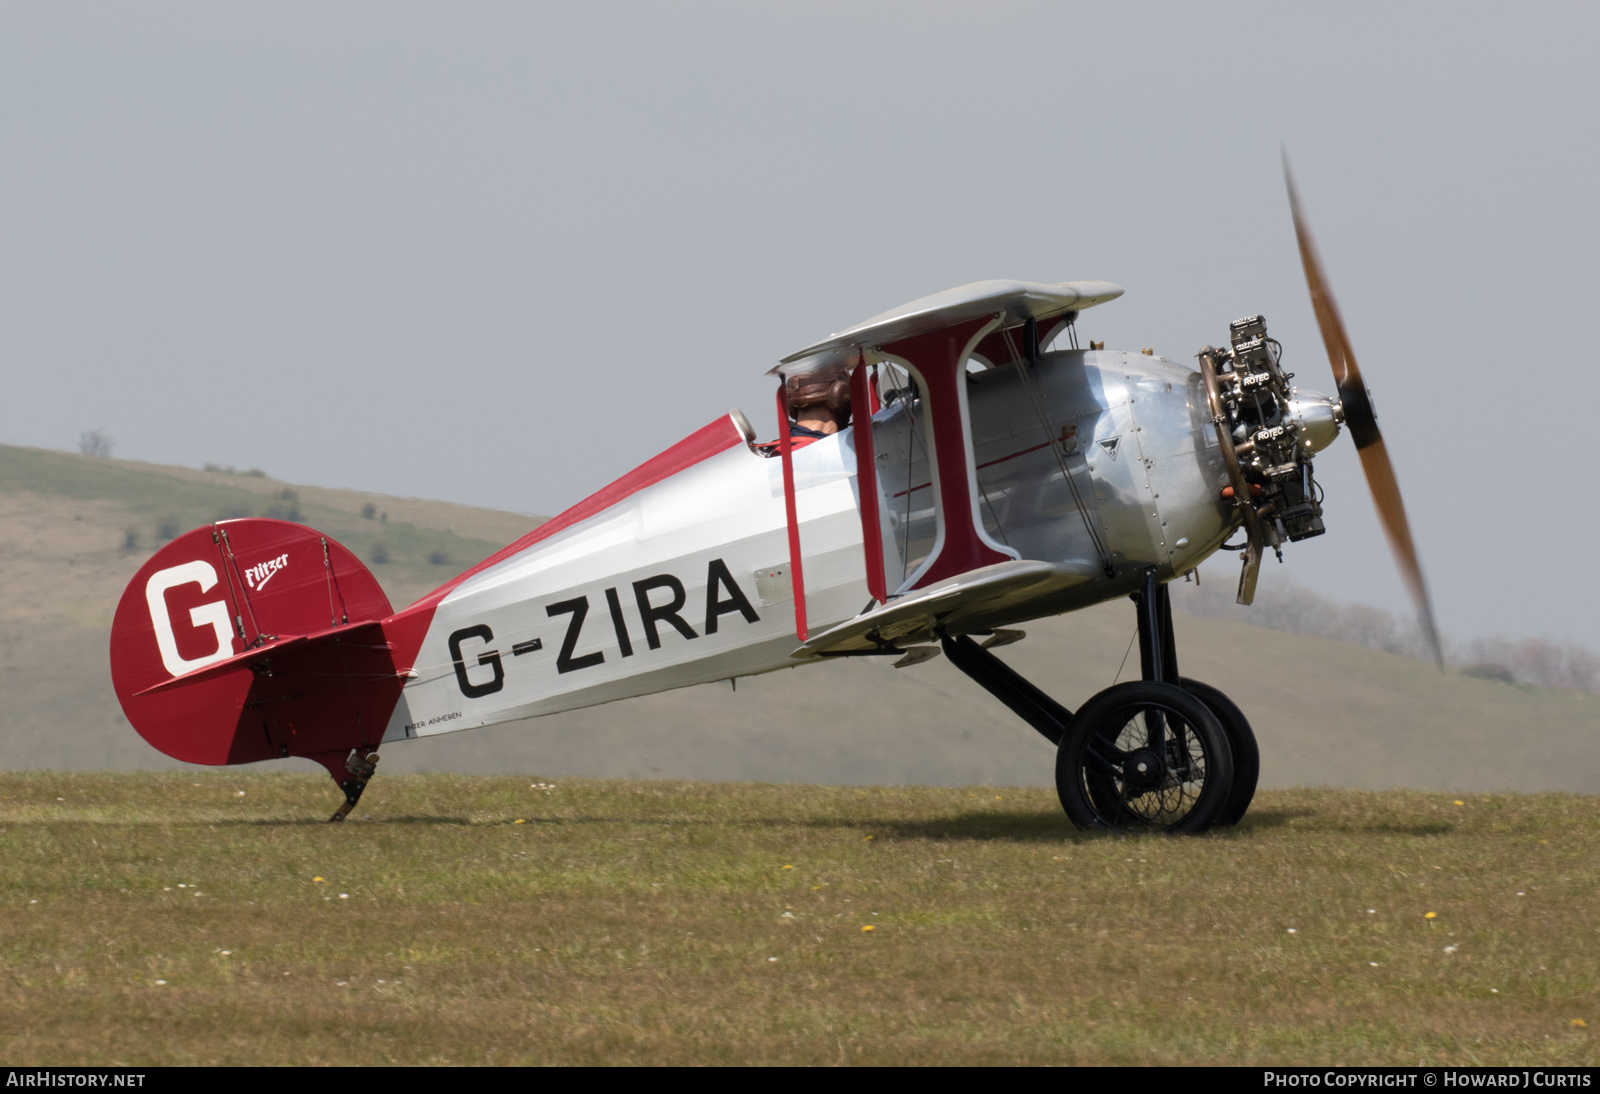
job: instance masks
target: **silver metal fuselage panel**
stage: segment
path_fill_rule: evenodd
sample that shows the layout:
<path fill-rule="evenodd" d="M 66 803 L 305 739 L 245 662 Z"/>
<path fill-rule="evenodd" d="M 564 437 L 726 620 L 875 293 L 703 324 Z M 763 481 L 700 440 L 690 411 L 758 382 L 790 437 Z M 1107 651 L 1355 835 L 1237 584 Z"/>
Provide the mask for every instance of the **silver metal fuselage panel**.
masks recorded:
<path fill-rule="evenodd" d="M 1073 350 L 1044 354 L 1027 381 L 1015 367 L 970 372 L 968 393 L 980 511 L 987 534 L 1030 560 L 1101 565 L 1105 553 L 1115 575 L 1086 584 L 1040 606 L 1040 616 L 1126 595 L 1152 565 L 1162 581 L 1184 573 L 1214 551 L 1238 524 L 1231 505 L 1220 496 L 1226 477 L 1197 371 L 1157 357 L 1113 351 Z M 914 392 L 908 390 L 874 419 L 874 445 L 888 538 L 887 567 L 891 589 L 912 574 L 934 545 L 937 526 L 928 465 L 928 431 Z"/>

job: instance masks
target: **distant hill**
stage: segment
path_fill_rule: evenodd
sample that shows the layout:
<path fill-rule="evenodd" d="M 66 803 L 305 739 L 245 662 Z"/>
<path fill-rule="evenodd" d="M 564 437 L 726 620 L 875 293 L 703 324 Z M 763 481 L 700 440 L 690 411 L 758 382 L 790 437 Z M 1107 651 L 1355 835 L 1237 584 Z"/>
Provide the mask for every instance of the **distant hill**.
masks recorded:
<path fill-rule="evenodd" d="M 399 607 L 537 525 L 539 518 L 428 501 L 286 484 L 264 476 L 161 466 L 36 449 L 0 447 L 0 769 L 165 769 L 183 767 L 153 751 L 124 721 L 110 685 L 107 646 L 111 615 L 127 581 L 162 540 L 210 520 L 241 515 L 275 515 L 310 523 L 362 556 Z M 728 684 L 708 685 L 505 726 L 388 746 L 381 770 L 689 778 L 842 784 L 1051 785 L 1054 749 L 942 659 L 899 671 L 874 659 L 810 666 Z M 1408 657 L 1226 619 L 1181 615 L 1175 621 L 1183 673 L 1223 688 L 1247 711 L 1262 742 L 1264 786 L 1600 791 L 1600 699 L 1582 692 L 1549 690 L 1439 671 Z M 1132 608 L 1121 601 L 1027 626 L 1029 640 L 1003 650 L 1009 662 L 1073 708 L 1116 679 L 1137 674 Z M 1229 565 L 1208 567 L 1208 584 L 1232 584 Z M 1181 607 L 1195 587 L 1178 582 L 1173 595 Z"/>

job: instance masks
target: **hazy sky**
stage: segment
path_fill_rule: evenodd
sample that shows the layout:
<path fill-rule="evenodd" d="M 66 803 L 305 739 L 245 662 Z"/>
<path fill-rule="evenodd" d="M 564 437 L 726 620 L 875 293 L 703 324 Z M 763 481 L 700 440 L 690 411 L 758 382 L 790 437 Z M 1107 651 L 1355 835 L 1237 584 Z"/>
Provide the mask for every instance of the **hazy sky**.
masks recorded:
<path fill-rule="evenodd" d="M 1082 336 L 1186 359 L 1240 315 L 1263 311 L 1305 386 L 1333 390 L 1295 254 L 1277 156 L 1287 145 L 1395 461 L 1445 630 L 1544 633 L 1600 644 L 1594 574 L 1597 255 L 1600 5 L 870 3 L 296 4 L 3 4 L 0 13 L 0 441 L 69 449 L 82 430 L 103 425 L 130 459 L 261 468 L 287 479 L 553 514 L 734 405 L 772 431 L 770 366 L 789 350 L 905 300 L 983 277 L 1116 280 L 1128 295 L 1084 316 Z M 1330 532 L 1265 569 L 1342 598 L 1400 607 L 1403 600 L 1347 438 L 1320 460 Z M 1217 561 L 1206 572 L 1231 581 L 1234 563 Z"/>

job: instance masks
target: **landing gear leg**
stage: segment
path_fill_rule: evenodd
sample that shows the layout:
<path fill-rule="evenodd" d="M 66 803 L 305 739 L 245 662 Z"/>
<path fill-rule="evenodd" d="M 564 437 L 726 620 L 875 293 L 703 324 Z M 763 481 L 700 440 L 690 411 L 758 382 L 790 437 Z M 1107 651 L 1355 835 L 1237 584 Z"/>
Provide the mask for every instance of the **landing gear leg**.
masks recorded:
<path fill-rule="evenodd" d="M 1142 679 L 1153 682 L 1177 684 L 1179 679 L 1168 586 L 1156 582 L 1153 568 L 1144 573 L 1142 590 L 1132 596 L 1137 612 Z"/>
<path fill-rule="evenodd" d="M 1145 572 L 1143 589 L 1132 597 L 1137 608 L 1142 677 L 1146 681 L 1174 684 L 1180 687 L 1211 710 L 1226 735 L 1233 759 L 1233 780 L 1226 802 L 1217 815 L 1215 823 L 1229 825 L 1236 824 L 1250 806 L 1259 776 L 1259 749 L 1250 724 L 1238 707 L 1220 691 L 1203 683 L 1180 676 L 1177 663 L 1169 590 L 1166 585 L 1156 584 L 1154 569 Z"/>
<path fill-rule="evenodd" d="M 950 662 L 991 693 L 1016 714 L 1031 725 L 1054 745 L 1058 745 L 1071 723 L 1072 712 L 1061 706 L 994 655 L 966 635 L 954 637 L 941 636 L 942 647 Z"/>
<path fill-rule="evenodd" d="M 328 771 L 345 796 L 345 801 L 329 819 L 328 823 L 342 822 L 355 808 L 375 770 L 380 758 L 376 750 L 352 749 L 347 756 L 340 752 L 321 753 L 308 757 L 322 764 Z"/>

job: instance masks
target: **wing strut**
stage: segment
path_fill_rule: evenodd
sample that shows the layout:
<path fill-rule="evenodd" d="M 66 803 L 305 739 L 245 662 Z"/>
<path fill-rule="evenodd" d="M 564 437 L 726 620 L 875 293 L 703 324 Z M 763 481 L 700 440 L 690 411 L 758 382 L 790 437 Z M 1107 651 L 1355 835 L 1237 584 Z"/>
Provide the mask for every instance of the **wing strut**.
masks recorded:
<path fill-rule="evenodd" d="M 804 584 L 792 454 L 793 446 L 789 423 L 789 417 L 785 378 L 780 375 L 776 398 L 779 429 L 778 443 L 782 467 L 795 621 L 797 637 L 803 646 L 808 638 Z"/>
<path fill-rule="evenodd" d="M 866 355 L 862 353 L 852 371 L 850 380 L 851 392 L 853 435 L 855 448 L 860 517 L 862 522 L 864 559 L 869 593 L 879 604 L 887 601 L 882 529 L 879 508 L 879 491 L 876 477 L 872 427 L 873 395 Z"/>

